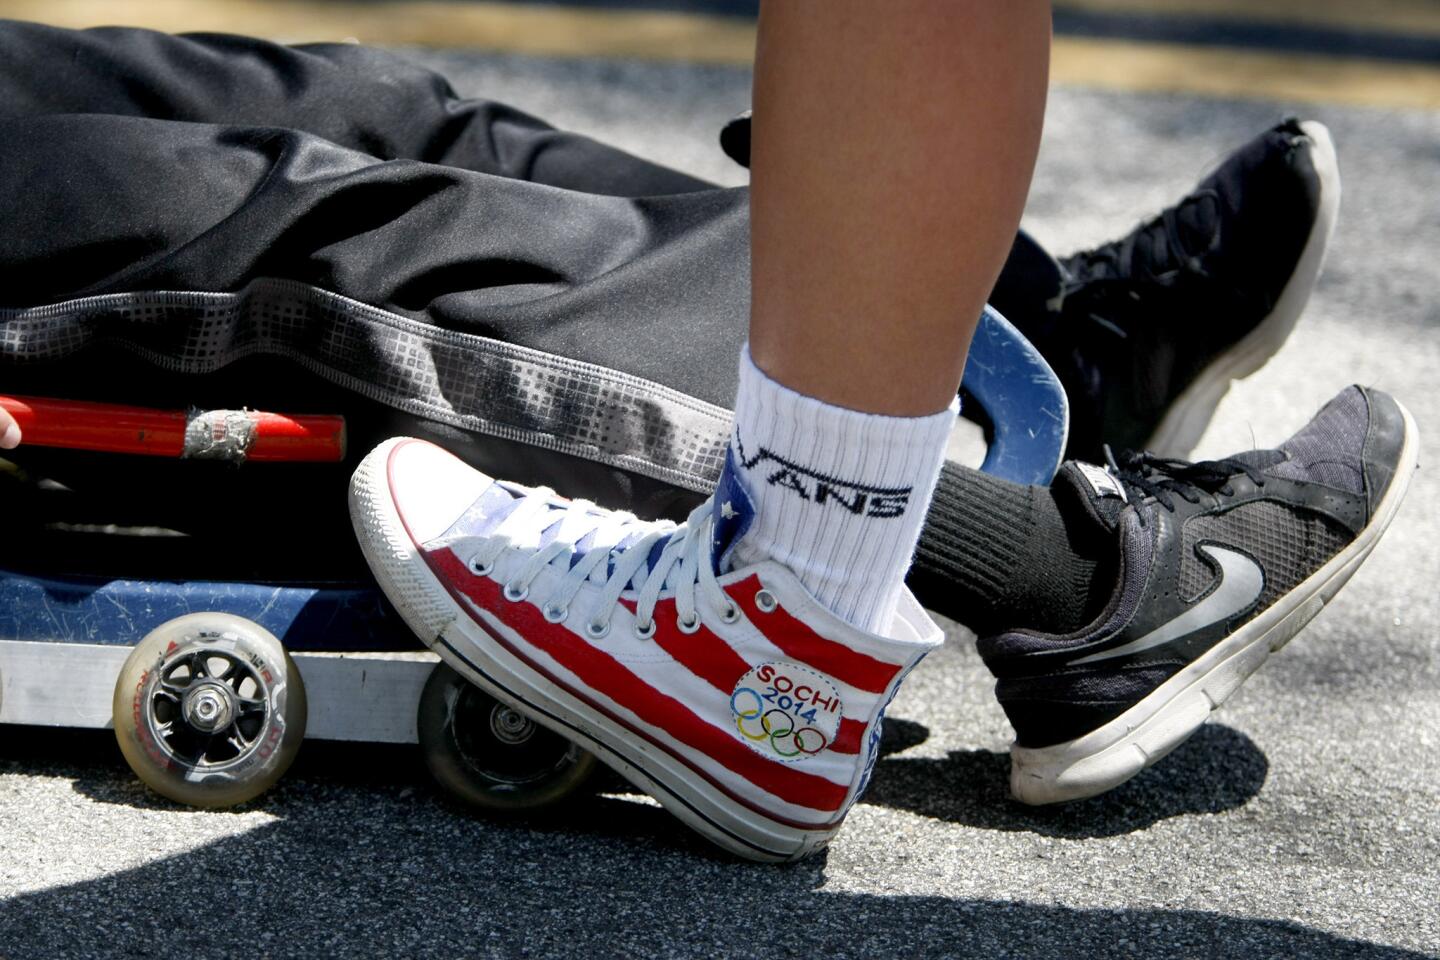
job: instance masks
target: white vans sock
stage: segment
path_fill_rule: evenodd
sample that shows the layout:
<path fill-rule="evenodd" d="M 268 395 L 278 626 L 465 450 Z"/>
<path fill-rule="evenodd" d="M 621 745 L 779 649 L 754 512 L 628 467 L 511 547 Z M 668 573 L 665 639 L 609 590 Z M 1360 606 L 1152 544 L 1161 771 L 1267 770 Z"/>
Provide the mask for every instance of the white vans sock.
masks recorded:
<path fill-rule="evenodd" d="M 817 600 L 852 625 L 871 632 L 881 632 L 891 621 L 937 480 L 949 435 L 959 409 L 958 399 L 938 414 L 913 418 L 869 414 L 831 405 L 801 394 L 774 381 L 754 364 L 747 345 L 742 351 L 732 447 L 741 482 L 754 500 L 755 519 L 732 553 L 737 566 L 773 558 L 794 572 Z"/>

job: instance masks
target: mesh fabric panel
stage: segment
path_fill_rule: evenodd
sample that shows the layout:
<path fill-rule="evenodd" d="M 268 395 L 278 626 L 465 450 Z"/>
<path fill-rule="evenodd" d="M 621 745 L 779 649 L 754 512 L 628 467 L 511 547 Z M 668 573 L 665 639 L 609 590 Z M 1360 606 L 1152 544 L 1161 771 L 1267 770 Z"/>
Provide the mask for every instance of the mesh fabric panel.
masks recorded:
<path fill-rule="evenodd" d="M 1307 577 L 1342 549 L 1352 538 L 1348 531 L 1333 521 L 1321 515 L 1294 509 L 1273 501 L 1254 501 L 1220 515 L 1204 515 L 1190 519 L 1184 527 L 1179 584 L 1182 597 L 1191 602 L 1209 588 L 1216 578 L 1216 571 L 1195 552 L 1197 543 L 1213 541 L 1249 554 L 1259 562 L 1265 573 L 1265 584 L 1259 609 L 1264 609 Z"/>

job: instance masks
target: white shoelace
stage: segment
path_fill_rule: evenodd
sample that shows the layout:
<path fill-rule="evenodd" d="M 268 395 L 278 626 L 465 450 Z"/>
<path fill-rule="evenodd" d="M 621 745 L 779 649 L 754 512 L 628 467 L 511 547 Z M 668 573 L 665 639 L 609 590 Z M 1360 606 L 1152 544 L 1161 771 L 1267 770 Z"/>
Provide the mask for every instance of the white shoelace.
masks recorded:
<path fill-rule="evenodd" d="M 504 597 L 511 602 L 524 601 L 537 577 L 550 565 L 569 570 L 548 595 L 538 600 L 545 618 L 554 624 L 566 620 L 571 602 L 586 582 L 604 585 L 592 615 L 583 628 L 595 640 L 608 635 L 614 610 L 627 589 L 636 593 L 635 634 L 643 640 L 655 635 L 654 610 L 663 593 L 672 593 L 676 600 L 677 626 L 683 633 L 696 633 L 702 623 L 696 599 L 697 584 L 707 606 L 722 623 L 731 624 L 741 615 L 719 584 L 710 557 L 711 505 L 709 499 L 694 510 L 683 524 L 649 523 L 623 512 L 596 512 L 594 503 L 576 499 L 561 511 L 558 519 L 550 490 L 541 487 L 526 495 L 469 560 L 470 569 L 478 575 L 488 575 L 506 551 L 534 552 L 504 585 Z M 557 524 L 561 524 L 554 540 L 540 548 L 514 546 Z M 573 566 L 569 565 L 580 541 L 593 532 L 595 545 Z M 651 570 L 646 566 L 649 555 L 658 542 L 668 538 Z M 639 528 L 648 531 L 633 543 L 619 545 Z"/>

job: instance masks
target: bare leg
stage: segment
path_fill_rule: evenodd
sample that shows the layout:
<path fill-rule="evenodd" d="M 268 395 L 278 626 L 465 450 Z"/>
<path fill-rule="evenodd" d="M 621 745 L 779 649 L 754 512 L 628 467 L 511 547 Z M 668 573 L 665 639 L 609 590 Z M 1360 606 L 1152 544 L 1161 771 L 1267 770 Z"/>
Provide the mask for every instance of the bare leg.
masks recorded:
<path fill-rule="evenodd" d="M 827 0 L 823 3 L 789 1 L 762 5 L 755 80 L 752 168 L 752 357 L 768 375 L 801 393 L 850 409 L 900 416 L 930 414 L 948 405 L 959 384 L 968 340 L 1016 233 L 1038 146 L 1048 81 L 1049 0 Z"/>
<path fill-rule="evenodd" d="M 740 479 L 755 503 L 755 519 L 734 552 L 741 561 L 776 560 L 796 574 L 814 598 L 853 625 L 883 631 L 902 598 L 902 583 L 942 461 L 970 338 L 1015 235 L 1037 152 L 1048 77 L 1049 0 L 828 0 L 822 2 L 763 3 L 756 64 L 751 201 L 752 303 L 749 355 L 742 358 L 732 443 Z"/>

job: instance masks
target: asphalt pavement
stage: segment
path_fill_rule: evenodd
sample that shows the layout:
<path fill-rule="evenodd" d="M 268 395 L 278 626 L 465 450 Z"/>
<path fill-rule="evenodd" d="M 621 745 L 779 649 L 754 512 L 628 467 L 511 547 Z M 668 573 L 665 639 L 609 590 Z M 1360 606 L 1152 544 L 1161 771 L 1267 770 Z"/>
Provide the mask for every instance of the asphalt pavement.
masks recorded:
<path fill-rule="evenodd" d="M 895 702 L 874 784 L 828 852 L 793 867 L 751 866 L 718 855 L 648 800 L 618 788 L 547 818 L 503 821 L 457 814 L 436 793 L 413 750 L 308 743 L 296 768 L 273 792 L 240 812 L 195 812 L 155 799 L 131 778 L 108 734 L 0 728 L 0 957 L 578 956 L 868 957 L 873 956 L 1404 957 L 1440 955 L 1440 594 L 1440 483 L 1423 464 L 1397 522 L 1345 591 L 1188 743 L 1157 766 L 1107 796 L 1053 810 L 1029 810 L 1007 799 L 1008 727 L 968 634 L 955 627 L 946 648 L 923 663 Z M 1440 112 L 1308 107 L 1300 112 L 1330 125 L 1339 149 L 1345 196 L 1328 268 L 1296 333 L 1275 360 L 1228 396 L 1197 454 L 1218 455 L 1283 439 L 1347 382 L 1374 384 L 1402 398 L 1432 445 L 1440 445 L 1440 273 L 1434 268 L 1440 222 Z M 1059 252 L 1116 236 L 1178 196 L 1216 159 L 1287 113 L 1287 104 L 1055 89 L 1026 225 Z M 410 54 L 447 72 L 461 91 L 489 96 L 726 184 L 745 179 L 715 146 L 718 127 L 749 100 L 745 69 L 419 52 Z"/>

